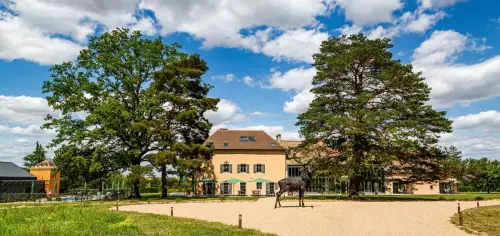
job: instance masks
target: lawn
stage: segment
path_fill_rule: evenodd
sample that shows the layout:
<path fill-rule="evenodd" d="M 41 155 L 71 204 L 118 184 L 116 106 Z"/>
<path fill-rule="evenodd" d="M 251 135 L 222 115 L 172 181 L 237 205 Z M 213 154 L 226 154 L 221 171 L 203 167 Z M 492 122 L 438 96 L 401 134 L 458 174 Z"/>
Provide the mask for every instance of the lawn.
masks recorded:
<path fill-rule="evenodd" d="M 470 233 L 481 235 L 500 236 L 500 206 L 486 206 L 484 207 L 474 208 L 468 209 L 462 212 L 463 218 L 463 227 L 462 229 Z M 451 220 L 452 223 L 458 225 L 459 223 L 458 214 L 456 213 Z"/>
<path fill-rule="evenodd" d="M 187 201 L 241 201 L 255 201 L 259 199 L 259 197 L 251 196 L 236 196 L 214 197 L 195 197 L 173 196 L 169 197 L 166 199 L 161 199 L 161 193 L 145 193 L 140 195 L 143 197 L 135 200 L 142 201 L 157 201 L 155 200 L 162 201 L 174 201 L 178 202 Z"/>
<path fill-rule="evenodd" d="M 74 203 L 72 204 L 43 204 L 36 207 L 31 207 L 4 209 L 0 210 L 0 235 L 10 235 L 14 236 L 19 235 L 178 235 L 182 236 L 187 235 L 208 235 L 206 236 L 233 235 L 239 236 L 248 235 L 272 235 L 249 229 L 240 229 L 234 226 L 225 225 L 221 223 L 217 223 L 185 218 L 173 217 L 161 215 L 127 212 L 118 212 L 109 210 L 110 204 L 100 204 Z"/>
<path fill-rule="evenodd" d="M 400 195 L 362 195 L 357 198 L 350 199 L 347 195 L 306 195 L 304 199 L 307 200 L 347 200 L 370 201 L 446 201 L 444 200 L 453 201 L 457 200 L 462 201 L 487 200 L 500 199 L 500 193 L 461 193 L 457 194 L 447 194 L 425 195 L 402 194 Z M 297 195 L 292 197 L 285 197 L 284 200 L 296 200 L 298 199 Z"/>

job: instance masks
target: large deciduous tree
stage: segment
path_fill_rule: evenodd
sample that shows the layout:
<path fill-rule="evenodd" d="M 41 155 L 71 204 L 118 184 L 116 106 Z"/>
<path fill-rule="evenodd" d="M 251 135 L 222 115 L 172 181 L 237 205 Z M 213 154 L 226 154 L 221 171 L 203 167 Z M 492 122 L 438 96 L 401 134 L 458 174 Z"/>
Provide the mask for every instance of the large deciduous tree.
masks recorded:
<path fill-rule="evenodd" d="M 323 42 L 319 53 L 313 55 L 317 72 L 313 80 L 315 98 L 308 110 L 298 116 L 301 135 L 306 139 L 305 145 L 312 143 L 324 142 L 328 147 L 338 151 L 324 157 L 337 167 L 341 166 L 350 179 L 350 195 L 359 195 L 363 172 L 371 171 L 374 166 L 387 166 L 397 162 L 399 167 L 420 179 L 437 177 L 433 172 L 438 166 L 435 160 L 443 156 L 436 146 L 440 133 L 451 132 L 451 121 L 445 118 L 445 112 L 438 112 L 425 103 L 429 100 L 430 89 L 419 72 L 413 72 L 412 66 L 393 59 L 389 50 L 392 46 L 389 39 L 369 39 L 361 34 L 334 38 Z"/>
<path fill-rule="evenodd" d="M 44 83 L 43 92 L 48 94 L 47 99 L 50 106 L 63 114 L 59 117 L 48 116 L 44 127 L 56 129 L 58 133 L 51 145 L 70 145 L 78 149 L 85 148 L 97 156 L 106 157 L 106 169 L 111 169 L 117 166 L 135 172 L 140 172 L 141 164 L 148 161 L 151 153 L 163 153 L 173 147 L 172 143 L 185 141 L 178 135 L 179 130 L 184 129 L 189 133 L 207 135 L 211 125 L 203 116 L 203 111 L 216 109 L 217 99 L 206 97 L 212 86 L 201 82 L 200 78 L 208 68 L 205 61 L 195 54 L 191 55 L 180 52 L 178 44 L 168 45 L 163 43 L 160 37 L 154 40 L 142 38 L 139 31 L 130 32 L 126 29 L 117 29 L 91 39 L 87 49 L 82 50 L 76 61 L 64 63 L 51 67 L 51 80 Z M 131 178 L 135 197 L 140 197 L 139 186 L 140 178 Z M 165 165 L 169 155 L 163 155 L 153 164 Z"/>
<path fill-rule="evenodd" d="M 36 142 L 36 146 L 34 151 L 33 152 L 33 153 L 28 155 L 23 158 L 24 162 L 24 165 L 25 169 L 29 169 L 35 165 L 47 159 L 46 158 L 45 154 L 47 152 L 45 151 L 43 146 L 38 142 Z"/>

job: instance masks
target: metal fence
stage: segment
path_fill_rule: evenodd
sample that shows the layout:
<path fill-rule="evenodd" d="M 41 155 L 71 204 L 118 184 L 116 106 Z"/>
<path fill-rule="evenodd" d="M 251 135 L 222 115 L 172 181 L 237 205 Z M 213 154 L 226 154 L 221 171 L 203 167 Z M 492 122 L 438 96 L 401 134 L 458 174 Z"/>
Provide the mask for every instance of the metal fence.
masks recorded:
<path fill-rule="evenodd" d="M 26 201 L 31 200 L 35 200 L 46 196 L 45 188 L 45 181 L 41 180 L 0 180 L 0 202 Z"/>
<path fill-rule="evenodd" d="M 308 192 L 312 192 L 324 194 L 349 194 L 349 180 L 344 178 L 324 177 L 314 177 L 310 185 L 307 190 Z M 385 181 L 382 179 L 368 179 L 370 180 L 365 180 L 360 183 L 360 188 L 363 193 L 368 194 L 372 194 L 385 193 Z"/>

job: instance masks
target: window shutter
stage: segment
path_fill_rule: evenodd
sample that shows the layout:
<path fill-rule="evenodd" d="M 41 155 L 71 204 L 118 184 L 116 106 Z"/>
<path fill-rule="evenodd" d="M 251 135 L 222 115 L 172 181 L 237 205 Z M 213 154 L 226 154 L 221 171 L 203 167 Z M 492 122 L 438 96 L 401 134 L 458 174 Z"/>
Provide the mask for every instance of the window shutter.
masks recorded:
<path fill-rule="evenodd" d="M 265 173 L 265 164 L 262 164 L 262 173 Z"/>
<path fill-rule="evenodd" d="M 249 164 L 246 164 L 246 173 L 250 173 L 249 170 Z"/>
<path fill-rule="evenodd" d="M 227 185 L 229 186 L 228 194 L 230 195 L 234 194 L 232 192 L 232 184 Z"/>
<path fill-rule="evenodd" d="M 237 173 L 240 173 L 241 171 L 241 164 L 237 164 Z"/>
<path fill-rule="evenodd" d="M 223 195 L 224 191 L 224 183 L 221 183 L 220 186 L 220 195 Z"/>
<path fill-rule="evenodd" d="M 257 165 L 255 163 L 253 166 L 254 172 L 252 173 L 256 173 L 257 171 L 257 167 L 256 169 Z"/>
<path fill-rule="evenodd" d="M 225 164 L 220 164 L 220 173 L 223 173 L 223 168 L 224 166 L 223 165 Z"/>
<path fill-rule="evenodd" d="M 266 194 L 270 192 L 270 183 L 266 183 Z"/>
<path fill-rule="evenodd" d="M 232 164 L 229 164 L 229 173 L 232 173 Z"/>
<path fill-rule="evenodd" d="M 275 190 L 278 190 L 278 183 L 276 183 L 278 182 L 274 183 L 274 186 Z"/>

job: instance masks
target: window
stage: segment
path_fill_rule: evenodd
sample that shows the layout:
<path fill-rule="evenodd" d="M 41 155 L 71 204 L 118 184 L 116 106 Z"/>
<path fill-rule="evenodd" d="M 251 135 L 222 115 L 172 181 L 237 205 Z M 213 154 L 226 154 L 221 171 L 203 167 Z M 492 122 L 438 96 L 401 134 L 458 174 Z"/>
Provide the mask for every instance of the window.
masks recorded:
<path fill-rule="evenodd" d="M 300 176 L 301 171 L 299 170 L 301 170 L 301 166 L 294 166 L 290 165 L 292 166 L 288 166 L 288 177 L 296 177 Z"/>
<path fill-rule="evenodd" d="M 275 183 L 271 182 L 270 182 L 268 184 L 267 182 L 266 189 L 266 195 L 274 195 Z"/>
<path fill-rule="evenodd" d="M 262 183 L 256 183 L 257 185 L 257 189 L 260 190 L 262 189 Z"/>
<path fill-rule="evenodd" d="M 225 164 L 221 164 L 220 167 L 220 173 L 232 173 L 232 165 L 230 164 L 226 161 L 226 162 L 223 163 Z"/>
<path fill-rule="evenodd" d="M 238 173 L 242 172 L 244 173 L 248 173 L 248 165 L 246 164 L 239 164 L 238 167 Z"/>
<path fill-rule="evenodd" d="M 255 142 L 256 140 L 255 136 L 240 136 L 240 141 L 246 142 L 248 141 Z"/>
<path fill-rule="evenodd" d="M 228 143 L 224 143 L 224 147 L 228 147 Z"/>
<path fill-rule="evenodd" d="M 254 173 L 265 173 L 265 165 L 263 164 L 255 164 L 254 167 Z"/>
<path fill-rule="evenodd" d="M 434 187 L 431 183 L 430 188 L 431 191 L 432 189 L 433 191 Z"/>
<path fill-rule="evenodd" d="M 392 189 L 394 194 L 405 194 L 406 192 L 406 185 L 402 183 L 398 182 L 393 182 L 393 189 Z"/>
<path fill-rule="evenodd" d="M 213 146 L 213 142 L 207 142 L 207 146 Z"/>
<path fill-rule="evenodd" d="M 273 148 L 277 146 L 273 143 L 272 143 L 269 145 Z"/>

